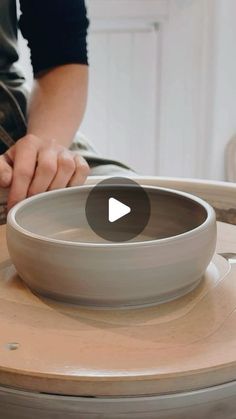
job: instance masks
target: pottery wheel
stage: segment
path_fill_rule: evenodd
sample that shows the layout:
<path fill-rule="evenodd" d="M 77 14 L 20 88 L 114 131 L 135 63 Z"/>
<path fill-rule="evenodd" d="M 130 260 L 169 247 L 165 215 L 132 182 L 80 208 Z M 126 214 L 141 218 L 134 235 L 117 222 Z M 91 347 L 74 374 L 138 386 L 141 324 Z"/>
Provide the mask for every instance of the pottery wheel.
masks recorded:
<path fill-rule="evenodd" d="M 194 291 L 177 300 L 154 307 L 138 309 L 114 310 L 98 310 L 66 305 L 34 296 L 17 275 L 8 255 L 5 238 L 5 227 L 1 226 L 0 232 L 0 385 L 38 392 L 55 394 L 96 396 L 141 395 L 161 394 L 213 386 L 234 380 L 236 375 L 236 264 L 231 264 L 219 254 L 215 255 L 200 285 Z M 236 227 L 228 224 L 218 223 L 218 234 L 217 253 L 236 253 Z"/>

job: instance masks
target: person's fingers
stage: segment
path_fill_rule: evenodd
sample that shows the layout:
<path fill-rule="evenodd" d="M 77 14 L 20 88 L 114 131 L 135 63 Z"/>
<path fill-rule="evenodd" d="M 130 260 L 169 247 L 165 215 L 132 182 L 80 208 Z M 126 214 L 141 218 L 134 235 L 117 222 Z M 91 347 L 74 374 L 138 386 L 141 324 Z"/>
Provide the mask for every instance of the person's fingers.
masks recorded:
<path fill-rule="evenodd" d="M 4 154 L 0 156 L 0 187 L 5 188 L 9 187 L 12 181 L 13 174 L 13 170 L 11 166 L 10 162 L 5 154 Z"/>
<path fill-rule="evenodd" d="M 55 177 L 49 187 L 48 190 L 52 190 L 61 188 L 65 188 L 68 184 L 71 178 L 74 173 L 76 168 L 75 163 L 72 152 L 68 150 L 64 150 L 58 155 L 57 166 L 57 172 Z"/>
<path fill-rule="evenodd" d="M 35 172 L 34 177 L 28 191 L 28 196 L 36 195 L 36 194 L 47 191 L 50 185 L 57 173 L 57 158 L 58 154 L 56 150 L 52 148 L 44 149 L 38 154 L 37 167 Z"/>
<path fill-rule="evenodd" d="M 4 153 L 4 155 L 6 159 L 12 167 L 13 165 L 14 159 L 15 157 L 16 145 L 15 145 L 11 147 Z"/>
<path fill-rule="evenodd" d="M 37 147 L 36 142 L 27 140 L 20 140 L 15 146 L 14 166 L 13 171 L 13 177 L 8 199 L 8 209 L 9 209 L 18 202 L 26 198 L 27 196 L 28 190 L 34 175 L 35 170 L 37 161 L 38 148 Z"/>
<path fill-rule="evenodd" d="M 80 155 L 77 153 L 74 157 L 75 162 L 76 166 L 76 169 L 74 174 L 70 180 L 70 181 L 68 185 L 70 187 L 81 185 L 83 185 L 86 180 L 87 176 L 89 175 L 90 169 L 88 164 L 84 158 Z"/>

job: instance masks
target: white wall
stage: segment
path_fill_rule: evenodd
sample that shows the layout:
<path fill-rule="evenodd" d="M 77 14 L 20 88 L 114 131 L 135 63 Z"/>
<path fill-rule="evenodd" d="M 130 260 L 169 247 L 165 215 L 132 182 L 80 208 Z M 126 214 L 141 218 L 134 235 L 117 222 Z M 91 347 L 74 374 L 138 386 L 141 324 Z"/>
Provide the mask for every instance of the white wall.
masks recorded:
<path fill-rule="evenodd" d="M 222 156 L 225 145 L 230 138 L 236 134 L 236 23 L 236 0 L 215 0 L 215 48 L 214 83 L 213 102 L 212 131 L 210 140 L 209 159 L 209 177 L 214 178 L 224 178 L 224 169 Z"/>
<path fill-rule="evenodd" d="M 162 86 L 159 173 L 165 175 L 199 177 L 214 179 L 224 179 L 225 175 L 224 158 L 225 147 L 231 136 L 236 133 L 236 108 L 235 103 L 236 81 L 236 27 L 235 23 L 236 11 L 236 2 L 232 0 L 196 0 L 182 1 L 182 8 L 177 1 L 171 1 L 172 8 L 168 22 L 163 25 Z"/>
<path fill-rule="evenodd" d="M 216 179 L 224 179 L 224 149 L 227 142 L 236 131 L 236 108 L 235 103 L 236 81 L 236 27 L 235 23 L 236 11 L 236 0 L 87 0 L 92 24 L 89 38 L 90 54 L 90 87 L 87 113 L 82 129 L 95 144 L 102 154 L 123 160 L 141 173 L 175 176 L 198 177 Z M 26 65 L 25 54 L 22 63 Z M 27 74 L 31 71 L 27 66 Z"/>
<path fill-rule="evenodd" d="M 213 2 L 206 0 L 187 0 L 182 2 L 172 1 L 168 21 L 161 26 L 162 35 L 161 80 L 160 129 L 159 166 L 159 174 L 169 176 L 208 177 L 210 173 L 207 164 L 206 154 L 211 136 L 212 102 L 213 87 L 212 82 L 212 73 L 214 64 L 214 53 L 212 49 L 213 41 L 212 37 L 214 14 Z"/>
<path fill-rule="evenodd" d="M 90 83 L 88 109 L 82 129 L 88 137 L 92 139 L 101 153 L 123 161 L 142 173 L 157 173 L 158 122 L 160 87 L 159 79 L 160 61 L 160 42 L 157 22 L 165 19 L 167 11 L 167 1 L 113 0 L 89 0 L 88 2 L 91 25 L 89 40 L 90 64 Z"/>

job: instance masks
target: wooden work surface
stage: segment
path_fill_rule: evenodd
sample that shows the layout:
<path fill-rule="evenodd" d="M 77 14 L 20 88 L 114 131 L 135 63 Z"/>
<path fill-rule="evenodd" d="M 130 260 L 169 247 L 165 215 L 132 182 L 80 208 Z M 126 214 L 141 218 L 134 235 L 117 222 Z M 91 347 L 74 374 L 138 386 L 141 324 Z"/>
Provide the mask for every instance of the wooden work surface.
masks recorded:
<path fill-rule="evenodd" d="M 235 380 L 236 372 L 236 264 L 229 265 L 223 257 L 216 255 L 206 274 L 205 278 L 197 289 L 186 296 L 175 301 L 151 308 L 120 310 L 97 310 L 70 306 L 43 299 L 31 293 L 16 274 L 9 258 L 5 238 L 5 227 L 1 226 L 0 232 L 0 385 L 46 393 L 99 396 L 104 395 L 141 395 L 160 394 L 206 387 Z M 218 223 L 218 235 L 217 252 L 236 252 L 236 227 L 228 224 Z"/>

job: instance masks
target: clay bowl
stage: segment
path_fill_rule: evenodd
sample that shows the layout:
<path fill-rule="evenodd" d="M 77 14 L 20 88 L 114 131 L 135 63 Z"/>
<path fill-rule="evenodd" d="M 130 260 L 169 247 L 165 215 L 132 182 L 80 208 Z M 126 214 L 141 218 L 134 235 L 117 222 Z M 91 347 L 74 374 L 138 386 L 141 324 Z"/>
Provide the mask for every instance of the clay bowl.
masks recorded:
<path fill-rule="evenodd" d="M 48 192 L 27 199 L 16 205 L 8 214 L 7 227 L 7 242 L 10 255 L 19 275 L 32 291 L 38 294 L 66 302 L 101 307 L 129 307 L 155 304 L 176 298 L 188 292 L 198 285 L 215 251 L 216 237 L 216 224 L 215 213 L 212 207 L 202 199 L 186 193 L 158 187 L 144 186 L 151 202 L 151 216 L 143 233 L 129 242 L 115 243 L 107 242 L 96 235 L 88 225 L 85 212 L 86 200 L 93 186 L 83 186 Z M 99 206 L 99 201 L 95 211 L 95 216 Z"/>

